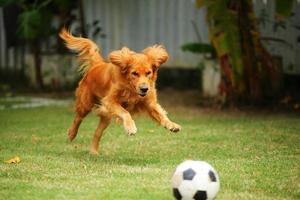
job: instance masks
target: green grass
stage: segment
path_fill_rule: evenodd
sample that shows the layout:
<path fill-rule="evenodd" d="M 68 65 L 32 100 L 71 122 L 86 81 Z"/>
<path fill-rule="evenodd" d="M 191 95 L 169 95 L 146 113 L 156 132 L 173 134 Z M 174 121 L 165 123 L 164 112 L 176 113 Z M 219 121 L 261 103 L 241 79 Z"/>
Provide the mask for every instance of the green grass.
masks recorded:
<path fill-rule="evenodd" d="M 66 132 L 73 118 L 73 114 L 71 106 L 55 106 L 27 109 L 12 109 L 0 110 L 0 199 L 29 199 L 33 200 L 38 199 L 99 199 L 110 200 L 125 199 L 172 200 L 172 196 L 170 182 L 172 174 L 176 166 L 185 159 L 205 160 L 212 164 L 219 174 L 221 181 L 221 188 L 217 199 L 239 200 L 243 199 L 267 199 L 271 200 L 282 199 L 300 199 L 300 118 L 290 114 L 270 114 L 265 115 L 238 113 L 228 113 L 185 110 L 181 111 L 171 110 L 170 117 L 183 126 L 183 131 L 178 134 L 172 134 L 145 118 L 136 119 L 138 130 L 137 136 L 130 137 L 125 134 L 121 126 L 115 124 L 109 127 L 101 142 L 101 152 L 99 156 L 91 156 L 88 151 L 93 132 L 97 125 L 98 119 L 93 113 L 83 122 L 77 138 L 71 143 L 67 141 Z M 18 164 L 7 164 L 3 162 L 17 155 L 23 160 Z"/>

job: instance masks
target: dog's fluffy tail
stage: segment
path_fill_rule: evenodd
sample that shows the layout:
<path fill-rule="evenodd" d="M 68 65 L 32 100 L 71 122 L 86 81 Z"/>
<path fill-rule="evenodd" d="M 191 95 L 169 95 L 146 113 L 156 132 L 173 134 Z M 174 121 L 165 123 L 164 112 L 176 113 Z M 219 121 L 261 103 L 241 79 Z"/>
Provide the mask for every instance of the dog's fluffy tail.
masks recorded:
<path fill-rule="evenodd" d="M 68 48 L 75 51 L 76 52 L 78 52 L 78 60 L 80 64 L 80 66 L 79 70 L 83 72 L 84 73 L 88 70 L 89 66 L 93 65 L 95 63 L 99 63 L 104 62 L 103 58 L 100 56 L 100 52 L 98 47 L 95 43 L 88 39 L 80 37 L 75 37 L 65 28 L 63 28 L 61 32 L 59 34 L 60 37 L 64 40 L 67 47 Z"/>

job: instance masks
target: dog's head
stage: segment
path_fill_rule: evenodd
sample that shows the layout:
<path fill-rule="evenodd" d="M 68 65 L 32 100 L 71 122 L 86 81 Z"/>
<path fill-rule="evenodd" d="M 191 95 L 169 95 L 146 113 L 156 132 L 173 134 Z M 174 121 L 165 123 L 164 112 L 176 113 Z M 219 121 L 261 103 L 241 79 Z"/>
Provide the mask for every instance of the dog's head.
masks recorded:
<path fill-rule="evenodd" d="M 136 53 L 125 47 L 120 50 L 114 51 L 110 53 L 109 58 L 110 62 L 117 66 L 121 72 L 123 76 L 125 76 L 127 80 L 137 94 L 143 97 L 147 95 L 149 91 L 150 91 L 154 88 L 155 82 L 157 78 L 157 71 L 161 64 L 163 64 L 168 58 L 168 54 L 162 46 L 158 45 L 154 45 L 154 46 L 144 49 L 142 53 Z"/>

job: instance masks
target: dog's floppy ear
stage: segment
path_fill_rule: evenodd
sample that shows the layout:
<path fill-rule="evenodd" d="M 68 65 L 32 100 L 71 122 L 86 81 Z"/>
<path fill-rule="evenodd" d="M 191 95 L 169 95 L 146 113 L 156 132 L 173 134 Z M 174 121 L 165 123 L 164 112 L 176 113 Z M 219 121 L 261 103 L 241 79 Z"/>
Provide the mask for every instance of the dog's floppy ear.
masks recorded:
<path fill-rule="evenodd" d="M 149 47 L 143 50 L 143 52 L 150 60 L 151 63 L 152 61 L 153 66 L 157 68 L 162 64 L 167 61 L 168 57 L 168 54 L 164 47 L 160 45 L 155 45 L 150 47 Z"/>
<path fill-rule="evenodd" d="M 110 53 L 109 56 L 109 61 L 114 64 L 120 67 L 122 72 L 126 72 L 129 65 L 131 64 L 132 60 L 132 55 L 135 53 L 129 49 L 130 48 L 124 47 L 120 50 L 117 50 Z"/>

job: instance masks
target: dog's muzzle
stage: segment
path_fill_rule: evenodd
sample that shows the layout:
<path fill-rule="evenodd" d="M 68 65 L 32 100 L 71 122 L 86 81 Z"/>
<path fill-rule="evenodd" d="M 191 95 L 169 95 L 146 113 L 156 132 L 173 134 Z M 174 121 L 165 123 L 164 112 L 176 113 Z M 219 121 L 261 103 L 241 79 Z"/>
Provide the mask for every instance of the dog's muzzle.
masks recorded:
<path fill-rule="evenodd" d="M 148 86 L 144 85 L 142 85 L 141 87 L 140 85 L 139 91 L 139 95 L 143 97 L 146 96 L 147 93 L 149 89 Z"/>

